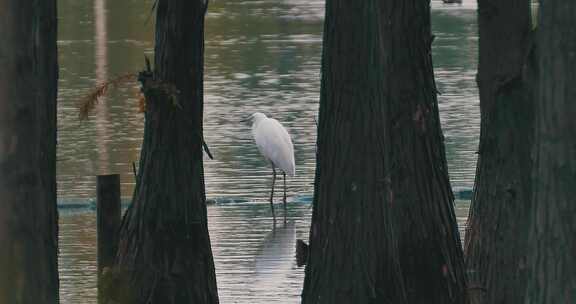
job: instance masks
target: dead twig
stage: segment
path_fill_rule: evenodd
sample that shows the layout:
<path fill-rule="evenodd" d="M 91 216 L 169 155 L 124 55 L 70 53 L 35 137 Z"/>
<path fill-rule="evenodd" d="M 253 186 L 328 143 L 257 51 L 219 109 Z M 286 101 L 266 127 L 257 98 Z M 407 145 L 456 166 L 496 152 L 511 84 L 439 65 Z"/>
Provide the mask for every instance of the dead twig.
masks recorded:
<path fill-rule="evenodd" d="M 137 80 L 137 74 L 129 73 L 104 82 L 99 84 L 94 88 L 90 92 L 87 96 L 82 99 L 79 104 L 79 119 L 84 120 L 88 118 L 90 112 L 93 111 L 96 106 L 99 102 L 101 98 L 107 94 L 108 90 L 112 87 L 119 87 L 124 85 L 128 83 L 135 83 Z"/>

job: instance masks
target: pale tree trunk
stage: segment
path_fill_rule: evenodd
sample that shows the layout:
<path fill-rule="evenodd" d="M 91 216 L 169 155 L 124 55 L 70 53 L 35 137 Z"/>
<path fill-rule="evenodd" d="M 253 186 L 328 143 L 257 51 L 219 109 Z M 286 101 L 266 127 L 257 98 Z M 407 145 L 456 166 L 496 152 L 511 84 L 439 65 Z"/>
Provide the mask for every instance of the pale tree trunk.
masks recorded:
<path fill-rule="evenodd" d="M 20 304 L 25 303 L 58 303 L 57 232 L 56 183 L 56 106 L 58 67 L 57 62 L 57 34 L 56 1 L 0 0 L 0 210 L 0 303 Z"/>
<path fill-rule="evenodd" d="M 302 303 L 442 303 L 466 303 L 462 250 L 455 218 L 439 118 L 431 56 L 430 1 L 403 0 L 369 1 L 328 0 L 326 6 L 317 159 L 312 225 L 310 233 L 310 252 L 305 279 Z"/>
<path fill-rule="evenodd" d="M 476 178 L 465 243 L 465 253 L 471 299 L 473 303 L 524 303 L 524 293 L 526 278 L 527 239 L 531 206 L 531 160 L 530 153 L 533 143 L 535 95 L 536 90 L 535 51 L 530 19 L 530 0 L 479 0 L 479 53 L 478 84 L 480 91 L 481 129 Z"/>
<path fill-rule="evenodd" d="M 537 40 L 539 48 L 539 90 L 536 102 L 535 146 L 533 151 L 532 198 L 534 207 L 530 215 L 531 225 L 529 242 L 528 275 L 525 304 L 576 303 L 576 119 L 576 1 L 545 0 L 541 2 L 539 16 Z"/>
<path fill-rule="evenodd" d="M 147 100 L 145 130 L 137 181 L 132 204 L 125 216 L 122 224 L 118 254 L 114 274 L 120 275 L 107 284 L 112 284 L 110 298 L 121 303 L 156 303 L 169 304 L 192 303 L 218 303 L 214 266 L 208 231 L 203 172 L 202 148 L 204 19 L 207 3 L 199 0 L 158 0 L 157 7 L 155 66 L 153 73 L 148 71 L 142 72 L 140 77 Z"/>

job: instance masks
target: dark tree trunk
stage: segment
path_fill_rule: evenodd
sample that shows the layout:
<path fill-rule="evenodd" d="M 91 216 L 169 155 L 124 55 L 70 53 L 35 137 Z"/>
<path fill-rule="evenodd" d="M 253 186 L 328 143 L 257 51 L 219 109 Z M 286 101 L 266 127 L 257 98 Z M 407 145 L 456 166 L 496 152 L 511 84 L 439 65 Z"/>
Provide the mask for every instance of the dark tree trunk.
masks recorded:
<path fill-rule="evenodd" d="M 528 215 L 531 209 L 531 163 L 530 152 L 533 144 L 535 83 L 534 54 L 530 17 L 530 0 L 479 0 L 479 52 L 478 85 L 480 90 L 481 130 L 474 195 L 471 206 L 465 245 L 465 253 L 468 272 L 470 296 L 473 303 L 524 303 L 528 225 Z"/>
<path fill-rule="evenodd" d="M 547 0 L 541 1 L 537 40 L 539 48 L 539 90 L 536 102 L 536 117 L 532 193 L 534 207 L 530 215 L 531 227 L 529 242 L 528 275 L 526 303 L 531 304 L 558 303 L 576 303 L 576 155 L 576 1 Z"/>
<path fill-rule="evenodd" d="M 0 0 L 0 209 L 0 303 L 18 304 L 23 303 L 58 303 L 57 234 L 56 183 L 56 105 L 58 68 L 57 61 L 57 33 L 56 0 L 35 1 L 13 0 Z"/>
<path fill-rule="evenodd" d="M 430 1 L 403 0 L 369 1 L 328 0 L 326 6 L 317 160 L 313 216 L 310 234 L 310 249 L 303 294 L 303 303 L 465 303 L 465 285 L 462 250 L 453 208 L 453 199 L 449 182 L 439 118 L 431 56 Z"/>
<path fill-rule="evenodd" d="M 147 100 L 145 129 L 138 176 L 133 201 L 123 220 L 115 272 L 120 275 L 120 282 L 113 282 L 116 288 L 111 297 L 122 303 L 218 303 L 214 266 L 208 231 L 203 173 L 202 149 L 204 20 L 207 3 L 200 0 L 158 0 L 157 5 L 155 68 L 153 73 L 143 72 L 140 77 Z"/>

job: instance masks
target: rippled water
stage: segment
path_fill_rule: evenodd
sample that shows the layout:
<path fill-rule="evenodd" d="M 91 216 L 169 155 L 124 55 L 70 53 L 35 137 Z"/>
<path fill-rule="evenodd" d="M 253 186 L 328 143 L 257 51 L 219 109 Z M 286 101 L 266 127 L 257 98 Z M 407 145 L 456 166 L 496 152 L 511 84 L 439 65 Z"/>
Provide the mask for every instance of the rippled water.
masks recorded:
<path fill-rule="evenodd" d="M 304 276 L 304 268 L 297 267 L 295 257 L 296 239 L 308 239 L 311 210 L 309 203 L 290 203 L 288 210 L 288 225 L 279 224 L 273 231 L 269 205 L 265 202 L 255 203 L 245 203 L 208 206 L 209 226 L 221 303 L 299 303 Z M 70 214 L 62 214 L 60 221 L 60 261 L 61 303 L 96 303 L 96 217 L 94 212 L 81 212 Z M 468 210 L 468 203 L 464 201 L 456 201 L 456 213 L 462 236 Z"/>
<path fill-rule="evenodd" d="M 245 198 L 251 203 L 213 205 L 207 208 L 221 303 L 298 303 L 304 270 L 296 267 L 293 253 L 296 238 L 307 238 L 311 211 L 307 199 L 311 193 L 314 170 L 315 118 L 318 107 L 320 59 L 324 0 L 271 0 L 249 1 L 212 0 L 206 23 L 205 137 L 216 160 L 205 159 L 207 197 L 212 198 Z M 151 0 L 93 1 L 59 0 L 60 93 L 59 99 L 58 193 L 62 203 L 84 202 L 95 196 L 95 174 L 121 173 L 123 196 L 130 197 L 133 187 L 132 162 L 138 161 L 143 125 L 143 115 L 138 113 L 135 92 L 138 88 L 135 82 L 113 90 L 87 121 L 78 121 L 77 101 L 96 83 L 123 74 L 136 72 L 142 68 L 145 54 L 151 56 L 153 46 Z M 433 46 L 436 79 L 441 95 L 439 99 L 452 187 L 470 189 L 473 183 L 479 127 L 478 97 L 475 82 L 477 45 L 475 0 L 464 0 L 464 5 L 446 5 L 433 1 L 433 30 L 436 37 Z M 296 177 L 289 179 L 289 192 L 291 225 L 272 232 L 268 206 L 265 201 L 270 181 L 270 170 L 252 143 L 249 128 L 238 121 L 254 111 L 261 111 L 282 121 L 293 135 L 297 166 Z M 60 220 L 60 268 L 62 303 L 96 303 L 95 214 L 91 212 L 62 212 Z M 459 200 L 456 205 L 459 224 L 465 222 L 468 203 Z"/>

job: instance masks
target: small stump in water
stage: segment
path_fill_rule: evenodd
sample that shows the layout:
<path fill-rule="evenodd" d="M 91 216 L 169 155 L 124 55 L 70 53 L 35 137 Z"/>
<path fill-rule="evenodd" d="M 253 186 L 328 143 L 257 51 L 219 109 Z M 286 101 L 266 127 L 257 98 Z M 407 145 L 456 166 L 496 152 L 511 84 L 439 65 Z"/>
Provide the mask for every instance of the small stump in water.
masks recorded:
<path fill-rule="evenodd" d="M 309 245 L 304 242 L 303 240 L 299 239 L 298 238 L 296 245 L 296 256 L 297 266 L 300 267 L 306 265 L 308 258 L 308 251 Z"/>

